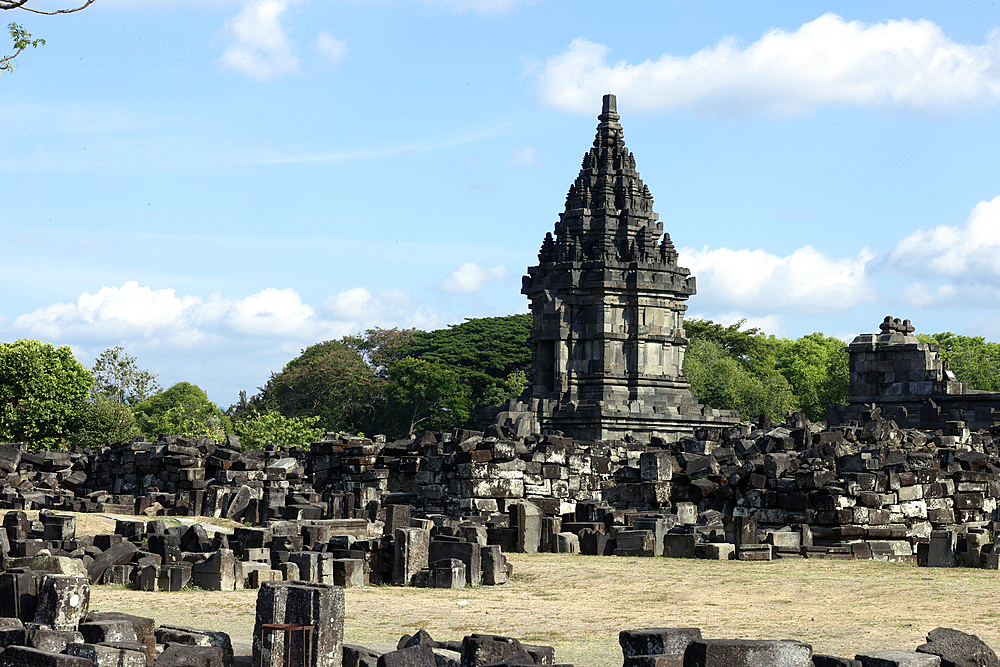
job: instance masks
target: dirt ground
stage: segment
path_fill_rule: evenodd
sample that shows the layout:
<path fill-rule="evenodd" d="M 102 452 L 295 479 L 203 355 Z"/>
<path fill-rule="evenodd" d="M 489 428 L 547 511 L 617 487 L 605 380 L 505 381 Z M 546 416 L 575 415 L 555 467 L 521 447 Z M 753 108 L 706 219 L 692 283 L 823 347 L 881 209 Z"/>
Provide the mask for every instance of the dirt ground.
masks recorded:
<path fill-rule="evenodd" d="M 705 638 L 790 638 L 812 643 L 814 651 L 852 657 L 859 651 L 895 648 L 913 650 L 933 627 L 948 626 L 975 634 L 1000 650 L 1000 578 L 996 571 L 924 568 L 867 561 L 829 561 L 719 562 L 673 559 L 601 557 L 548 554 L 511 554 L 516 574 L 508 585 L 461 590 L 415 589 L 383 586 L 346 590 L 345 641 L 389 650 L 402 634 L 424 628 L 436 639 L 456 639 L 473 632 L 501 634 L 556 647 L 557 661 L 590 667 L 619 667 L 622 659 L 616 636 L 621 629 L 648 627 L 700 627 Z M 250 651 L 256 591 L 151 593 L 101 587 L 92 590 L 92 607 L 154 617 L 159 622 L 223 630 L 231 634 L 238 651 Z"/>
<path fill-rule="evenodd" d="M 963 569 L 932 569 L 867 561 L 788 560 L 769 562 L 720 562 L 676 559 L 600 557 L 553 554 L 510 554 L 516 576 L 504 586 L 459 590 L 417 589 L 383 586 L 346 590 L 345 642 L 384 648 L 394 646 L 401 635 L 424 627 L 435 639 L 456 639 L 473 632 L 497 633 L 556 647 L 556 661 L 590 667 L 619 667 L 622 659 L 616 636 L 621 629 L 648 627 L 700 627 L 704 637 L 795 639 L 811 643 L 816 652 L 852 657 L 858 651 L 895 648 L 913 650 L 934 627 L 945 626 L 976 634 L 996 649 L 1000 648 L 1000 572 Z M 120 611 L 154 618 L 158 622 L 229 632 L 238 653 L 249 653 L 257 591 L 149 593 L 105 586 L 92 588 L 91 609 Z M 113 532 L 96 515 L 78 515 L 78 531 Z"/>

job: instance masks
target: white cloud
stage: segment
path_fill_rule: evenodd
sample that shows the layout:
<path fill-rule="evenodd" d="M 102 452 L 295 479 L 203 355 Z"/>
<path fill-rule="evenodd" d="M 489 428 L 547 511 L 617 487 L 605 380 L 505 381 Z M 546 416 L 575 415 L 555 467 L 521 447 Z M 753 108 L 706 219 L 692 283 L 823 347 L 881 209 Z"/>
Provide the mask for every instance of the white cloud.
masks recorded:
<path fill-rule="evenodd" d="M 407 290 L 389 290 L 375 294 L 362 287 L 342 291 L 326 299 L 318 312 L 293 289 L 268 288 L 243 298 L 226 298 L 216 294 L 205 297 L 178 294 L 170 288 L 156 290 L 131 281 L 119 287 L 103 287 L 95 293 L 83 293 L 73 303 L 57 303 L 17 317 L 11 325 L 12 332 L 53 340 L 70 340 L 76 345 L 98 345 L 128 340 L 146 347 L 190 349 L 196 342 L 199 348 L 211 349 L 228 348 L 234 345 L 253 345 L 255 340 L 271 349 L 285 346 L 296 350 L 303 344 L 335 338 L 376 326 L 430 329 L 442 326 L 444 317 L 435 310 L 424 306 Z"/>
<path fill-rule="evenodd" d="M 279 290 L 275 288 L 268 288 L 256 294 L 246 297 L 232 304 L 227 315 L 227 321 L 236 330 L 244 333 L 262 335 L 296 335 L 315 327 L 315 312 L 313 308 L 303 303 L 299 294 L 290 288 Z"/>
<path fill-rule="evenodd" d="M 909 305 L 918 308 L 923 308 L 949 302 L 954 300 L 957 293 L 956 288 L 952 285 L 946 284 L 940 285 L 936 288 L 931 287 L 921 282 L 915 282 L 906 286 L 903 291 L 902 296 L 903 300 Z"/>
<path fill-rule="evenodd" d="M 689 268 L 696 277 L 698 286 L 697 307 L 703 309 L 735 308 L 741 311 L 770 313 L 783 310 L 811 314 L 845 311 L 861 303 L 874 301 L 875 290 L 865 271 L 875 255 L 865 247 L 856 258 L 830 259 L 810 246 L 803 246 L 784 258 L 761 250 L 733 250 L 726 248 L 710 249 L 706 246 L 700 250 L 687 248 L 681 249 L 679 263 Z"/>
<path fill-rule="evenodd" d="M 286 11 L 291 0 L 253 0 L 247 2 L 234 18 L 227 23 L 223 32 L 230 42 L 221 59 L 223 66 L 264 81 L 280 74 L 294 72 L 298 67 L 298 60 L 293 51 L 293 46 L 281 21 L 281 15 Z"/>
<path fill-rule="evenodd" d="M 349 325 L 349 331 L 360 331 L 377 326 L 428 329 L 441 326 L 442 316 L 435 311 L 422 305 L 419 300 L 406 290 L 389 290 L 373 293 L 362 286 L 331 295 L 323 304 L 323 310 L 336 320 Z"/>
<path fill-rule="evenodd" d="M 617 94 L 630 108 L 653 110 L 682 110 L 721 115 L 760 114 L 782 116 L 805 113 L 824 106 L 866 107 L 893 111 L 953 111 L 1000 103 L 1000 32 L 994 30 L 983 45 L 960 44 L 950 40 L 936 24 L 927 20 L 891 20 L 877 24 L 847 21 L 830 12 L 790 32 L 775 27 L 748 47 L 729 37 L 690 56 L 665 55 L 637 64 L 607 62 L 611 48 L 578 37 L 564 53 L 548 58 L 537 77 L 537 95 L 544 104 L 577 112 L 592 113 L 609 90 Z"/>
<path fill-rule="evenodd" d="M 323 304 L 337 319 L 352 320 L 367 320 L 379 305 L 369 290 L 362 287 L 357 287 L 332 296 Z"/>
<path fill-rule="evenodd" d="M 544 167 L 538 150 L 533 147 L 526 145 L 521 145 L 511 148 L 511 154 L 507 161 L 509 167 L 522 167 L 536 169 L 540 169 Z"/>
<path fill-rule="evenodd" d="M 347 57 L 348 49 L 346 40 L 338 40 L 325 31 L 321 31 L 317 36 L 316 49 L 332 64 L 337 64 L 343 61 Z"/>
<path fill-rule="evenodd" d="M 453 294 L 470 294 L 482 291 L 488 282 L 499 282 L 505 279 L 507 271 L 506 265 L 499 265 L 491 267 L 484 267 L 470 261 L 466 261 L 459 268 L 437 283 L 436 287 L 440 291 Z"/>
<path fill-rule="evenodd" d="M 928 231 L 920 230 L 911 234 L 898 243 L 888 257 L 889 264 L 895 268 L 924 275 L 928 274 L 973 282 L 988 282 L 1000 276 L 1000 195 L 989 201 L 981 202 L 975 206 L 965 224 L 961 226 L 940 225 Z"/>
<path fill-rule="evenodd" d="M 120 287 L 102 287 L 96 294 L 84 293 L 73 303 L 58 303 L 15 318 L 12 329 L 50 338 L 58 338 L 66 334 L 75 335 L 86 333 L 87 338 L 125 336 L 149 336 L 166 332 L 183 334 L 187 340 L 198 339 L 202 333 L 192 324 L 192 316 L 203 301 L 193 296 L 178 297 L 173 289 L 154 290 L 131 280 Z"/>
<path fill-rule="evenodd" d="M 420 0 L 425 4 L 443 7 L 454 12 L 463 12 L 470 11 L 479 15 L 505 13 L 513 10 L 531 0 Z"/>

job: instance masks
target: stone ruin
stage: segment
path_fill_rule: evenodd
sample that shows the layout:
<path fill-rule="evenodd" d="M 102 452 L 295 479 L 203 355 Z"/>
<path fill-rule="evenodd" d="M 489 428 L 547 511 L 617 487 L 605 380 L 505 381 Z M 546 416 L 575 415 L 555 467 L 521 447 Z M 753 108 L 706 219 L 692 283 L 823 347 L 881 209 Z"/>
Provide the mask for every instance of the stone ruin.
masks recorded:
<path fill-rule="evenodd" d="M 539 265 L 528 269 L 521 292 L 529 298 L 533 316 L 531 396 L 512 406 L 501 419 L 523 423 L 522 432 L 557 432 L 581 440 L 616 440 L 629 435 L 647 443 L 653 436 L 668 440 L 692 433 L 697 427 L 730 425 L 738 422 L 738 414 L 698 403 L 682 370 L 687 341 L 682 324 L 687 299 L 696 292 L 694 276 L 677 264 L 678 254 L 652 207 L 652 195 L 637 173 L 635 157 L 625 146 L 614 95 L 605 95 L 594 145 L 584 156 L 581 171 L 567 194 L 565 209 L 555 227 L 555 235 L 547 233 L 538 255 Z"/>
<path fill-rule="evenodd" d="M 830 424 L 859 421 L 863 413 L 876 407 L 886 416 L 902 426 L 935 430 L 943 428 L 947 422 L 963 421 L 972 429 L 989 429 L 1000 422 L 1000 394 L 969 389 L 957 379 L 940 355 L 940 345 L 922 342 L 912 334 L 916 331 L 910 321 L 887 316 L 880 326 L 880 334 L 859 334 L 848 347 L 850 375 L 850 394 L 847 406 L 829 406 L 827 419 Z"/>
<path fill-rule="evenodd" d="M 436 641 L 423 628 L 412 635 L 402 635 L 394 650 L 384 651 L 345 642 L 344 625 L 346 611 L 344 589 L 331 584 L 296 582 L 264 582 L 257 595 L 250 656 L 237 655 L 230 636 L 223 632 L 157 624 L 154 619 L 110 611 L 88 610 L 89 585 L 85 577 L 45 576 L 34 613 L 0 617 L 0 667 L 174 667 L 232 667 L 237 664 L 278 667 L 522 667 L 572 665 L 557 662 L 554 647 L 527 644 L 508 636 L 473 633 L 459 640 Z M 927 667 L 1000 667 L 996 653 L 976 636 L 945 627 L 929 631 L 926 643 L 911 649 L 893 649 L 859 652 L 853 659 L 814 653 L 811 644 L 794 640 L 704 638 L 699 628 L 638 628 L 619 632 L 624 667 Z"/>

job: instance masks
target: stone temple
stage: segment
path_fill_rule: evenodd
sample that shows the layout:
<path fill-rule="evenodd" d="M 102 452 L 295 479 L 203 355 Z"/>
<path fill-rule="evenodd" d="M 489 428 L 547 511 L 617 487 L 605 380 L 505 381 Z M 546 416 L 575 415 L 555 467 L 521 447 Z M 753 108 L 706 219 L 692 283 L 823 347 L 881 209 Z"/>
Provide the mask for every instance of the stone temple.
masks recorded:
<path fill-rule="evenodd" d="M 677 252 L 653 209 L 653 198 L 636 171 L 636 160 L 625 145 L 614 95 L 605 95 L 596 137 L 566 198 L 566 204 L 553 233 L 547 233 L 538 256 L 539 264 L 528 269 L 521 292 L 529 298 L 534 321 L 532 334 L 533 372 L 529 402 L 509 406 L 499 421 L 522 421 L 525 411 L 531 414 L 532 427 L 584 440 L 623 439 L 627 434 L 647 443 L 654 436 L 670 441 L 701 426 L 728 425 L 738 421 L 738 413 L 705 407 L 692 395 L 683 367 L 686 343 L 683 320 L 687 299 L 696 293 L 694 276 L 677 264 Z"/>

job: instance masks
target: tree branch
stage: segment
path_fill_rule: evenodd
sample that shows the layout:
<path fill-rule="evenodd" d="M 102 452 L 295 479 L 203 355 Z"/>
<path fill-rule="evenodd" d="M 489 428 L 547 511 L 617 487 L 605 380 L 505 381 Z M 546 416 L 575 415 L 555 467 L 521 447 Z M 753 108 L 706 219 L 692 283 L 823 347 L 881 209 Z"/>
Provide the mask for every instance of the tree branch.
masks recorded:
<path fill-rule="evenodd" d="M 83 10 L 92 4 L 97 0 L 86 0 L 84 4 L 78 7 L 70 9 L 64 9 L 52 11 L 44 11 L 25 6 L 28 0 L 0 0 L 0 10 L 20 9 L 37 14 L 52 15 L 77 12 Z"/>

